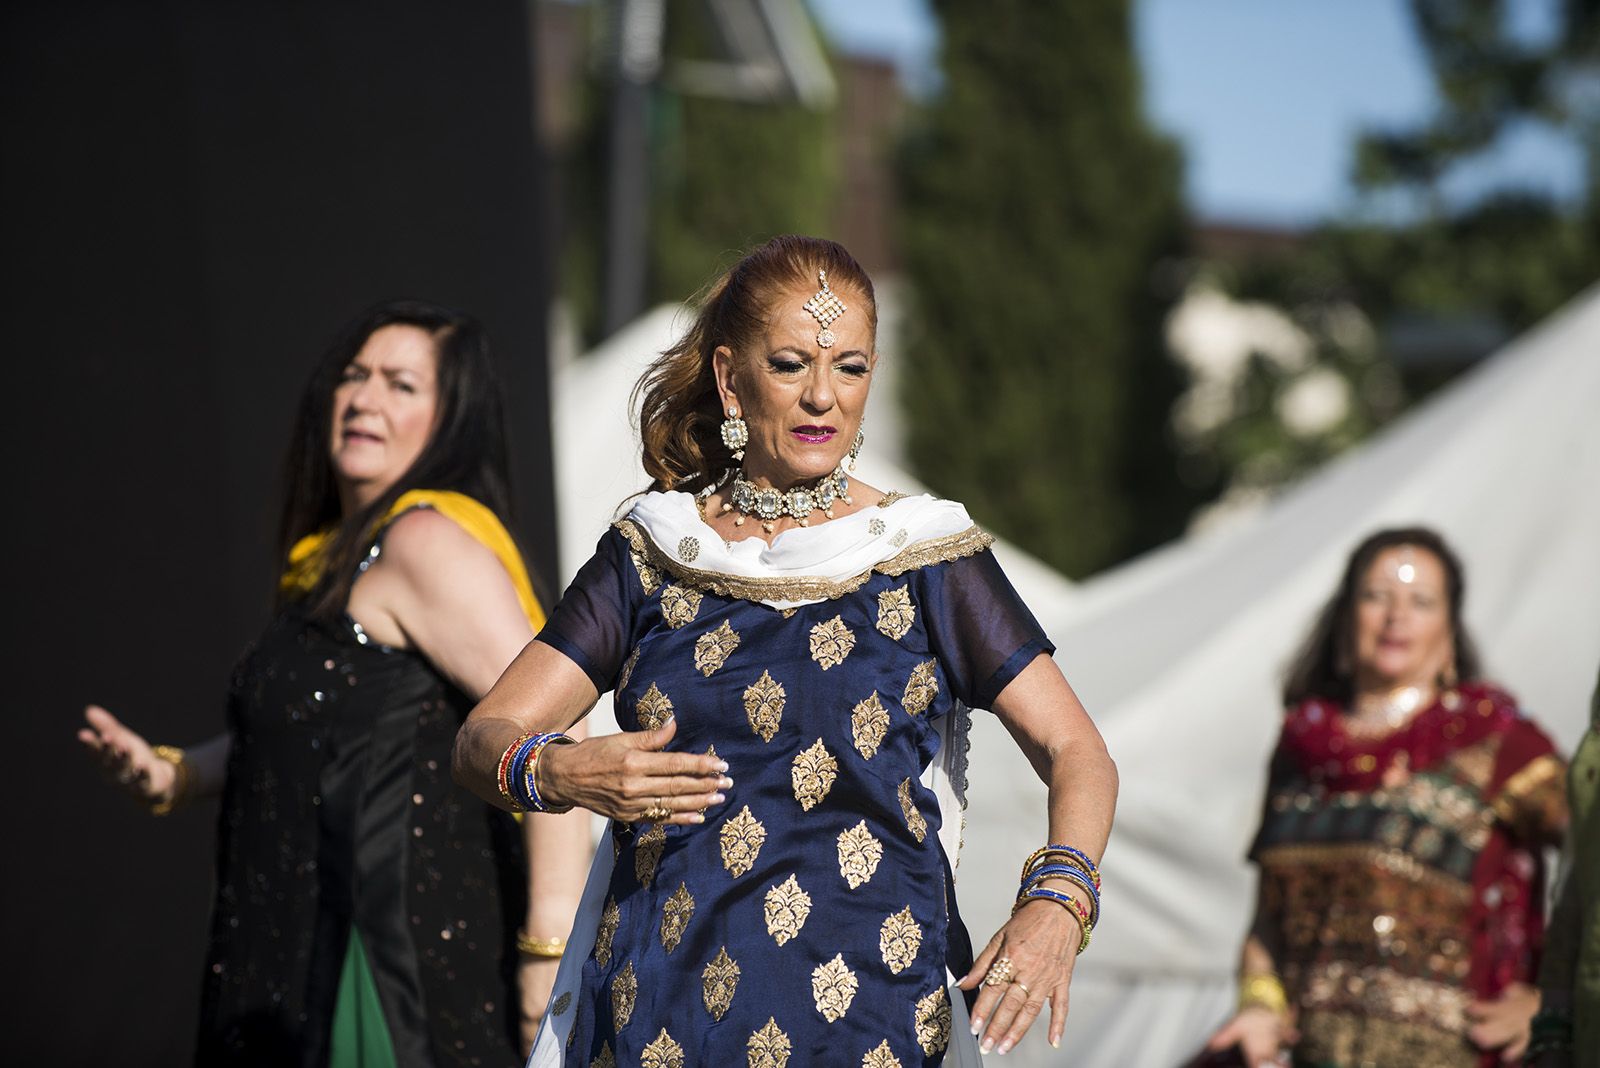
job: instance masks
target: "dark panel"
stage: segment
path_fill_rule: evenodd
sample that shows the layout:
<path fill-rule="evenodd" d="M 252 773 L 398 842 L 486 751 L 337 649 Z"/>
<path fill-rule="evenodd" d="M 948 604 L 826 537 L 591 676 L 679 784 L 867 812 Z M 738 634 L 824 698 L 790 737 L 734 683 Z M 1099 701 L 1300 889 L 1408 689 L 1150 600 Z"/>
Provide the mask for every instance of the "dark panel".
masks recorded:
<path fill-rule="evenodd" d="M 229 666 L 264 619 L 273 565 L 278 466 L 304 370 L 339 325 L 373 300 L 405 294 L 461 305 L 486 321 L 510 386 L 523 538 L 548 574 L 554 545 L 544 344 L 546 260 L 540 229 L 544 173 L 533 142 L 528 32 L 522 3 L 247 3 L 94 4 L 41 0 L 4 5 L 0 17 L 0 240 L 10 388 L 4 434 L 13 472 L 13 676 L 20 681 L 1 737 L 15 764 L 14 841 L 0 898 L 10 962 L 0 1016 L 0 1060 L 8 1063 L 174 1065 L 189 1059 L 210 893 L 212 807 L 153 821 L 99 782 L 71 737 L 84 702 L 100 701 L 157 740 L 189 742 L 219 730 Z"/>

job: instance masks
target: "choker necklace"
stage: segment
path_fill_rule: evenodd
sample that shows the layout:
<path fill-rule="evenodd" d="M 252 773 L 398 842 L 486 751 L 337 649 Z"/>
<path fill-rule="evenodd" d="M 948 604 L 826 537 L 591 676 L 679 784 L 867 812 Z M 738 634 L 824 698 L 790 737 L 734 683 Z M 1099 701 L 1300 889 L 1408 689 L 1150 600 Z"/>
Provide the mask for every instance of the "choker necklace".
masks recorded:
<path fill-rule="evenodd" d="M 834 470 L 810 487 L 798 486 L 788 490 L 757 486 L 736 469 L 730 470 L 731 490 L 722 507 L 723 514 L 737 510 L 740 514 L 734 518 L 735 526 L 742 526 L 747 518 L 752 515 L 759 519 L 765 532 L 771 534 L 777 520 L 785 516 L 795 519 L 801 527 L 808 526 L 812 512 L 820 511 L 829 519 L 833 518 L 832 506 L 838 499 L 852 505 L 853 500 L 848 493 L 849 481 L 845 462 Z"/>
<path fill-rule="evenodd" d="M 1425 693 L 1422 687 L 1404 686 L 1379 694 L 1370 694 L 1359 696 L 1355 703 L 1356 718 L 1362 721 L 1386 723 L 1389 728 L 1398 728 L 1423 705 Z"/>

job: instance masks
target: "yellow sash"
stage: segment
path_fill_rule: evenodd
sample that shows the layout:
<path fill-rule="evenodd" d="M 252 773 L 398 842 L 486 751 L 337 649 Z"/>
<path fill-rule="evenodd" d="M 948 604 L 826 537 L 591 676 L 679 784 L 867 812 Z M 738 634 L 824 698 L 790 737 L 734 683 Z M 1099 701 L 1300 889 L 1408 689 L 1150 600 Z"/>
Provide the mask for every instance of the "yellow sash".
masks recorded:
<path fill-rule="evenodd" d="M 510 534 L 492 510 L 472 497 L 454 491 L 412 490 L 402 495 L 374 527 L 369 537 L 374 536 L 399 515 L 417 506 L 427 506 L 450 519 L 495 555 L 513 581 L 519 602 L 536 634 L 545 623 L 545 614 L 533 591 L 524 562 Z M 292 600 L 307 595 L 320 581 L 324 565 L 323 556 L 333 531 L 324 530 L 302 537 L 291 549 L 286 568 L 280 579 L 280 590 Z"/>

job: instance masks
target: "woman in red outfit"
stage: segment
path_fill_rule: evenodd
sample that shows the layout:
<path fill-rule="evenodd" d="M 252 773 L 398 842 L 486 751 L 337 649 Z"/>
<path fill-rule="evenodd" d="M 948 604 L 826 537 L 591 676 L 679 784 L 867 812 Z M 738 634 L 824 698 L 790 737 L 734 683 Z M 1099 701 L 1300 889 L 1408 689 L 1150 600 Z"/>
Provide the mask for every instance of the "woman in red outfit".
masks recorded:
<path fill-rule="evenodd" d="M 1432 530 L 1383 530 L 1361 542 L 1289 677 L 1283 733 L 1272 762 L 1263 821 L 1250 854 L 1261 870 L 1255 919 L 1242 951 L 1240 1011 L 1212 1039 L 1213 1048 L 1238 1046 L 1249 1066 L 1284 1063 L 1321 1068 L 1473 1068 L 1520 1054 L 1538 998 L 1531 985 L 1542 937 L 1542 846 L 1556 840 L 1565 822 L 1561 762 L 1545 734 L 1520 712 L 1513 697 L 1480 677 L 1478 657 L 1462 624 L 1463 573 L 1456 555 Z"/>

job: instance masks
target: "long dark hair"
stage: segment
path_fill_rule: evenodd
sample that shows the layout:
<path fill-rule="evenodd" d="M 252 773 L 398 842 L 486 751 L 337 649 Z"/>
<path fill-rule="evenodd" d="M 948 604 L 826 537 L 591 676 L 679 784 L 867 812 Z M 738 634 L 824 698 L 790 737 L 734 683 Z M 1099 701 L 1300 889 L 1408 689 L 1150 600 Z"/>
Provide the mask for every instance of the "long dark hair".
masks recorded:
<path fill-rule="evenodd" d="M 501 387 L 492 360 L 487 336 L 477 320 L 457 310 L 417 300 L 391 300 L 368 309 L 342 331 L 313 370 L 303 392 L 286 461 L 284 505 L 280 530 L 281 560 L 302 536 L 333 527 L 333 536 L 325 552 L 321 580 L 305 599 L 313 616 L 326 620 L 344 611 L 369 531 L 403 493 L 416 489 L 452 490 L 470 495 L 494 511 L 509 528 L 511 517 L 509 461 Z M 334 393 L 343 373 L 373 333 L 389 325 L 409 325 L 427 332 L 434 342 L 437 360 L 437 405 L 433 430 L 417 460 L 386 492 L 355 514 L 343 517 L 329 455 Z"/>
<path fill-rule="evenodd" d="M 872 281 L 846 248 L 828 239 L 781 234 L 755 249 L 702 290 L 694 321 L 681 339 L 653 362 L 636 385 L 631 400 L 638 411 L 643 465 L 654 489 L 696 491 L 714 482 L 735 461 L 719 435 L 723 417 L 713 366 L 716 347 L 727 344 L 737 356 L 745 354 L 768 324 L 772 302 L 788 287 L 817 285 L 819 270 L 825 270 L 830 288 L 849 293 L 848 301 L 861 300 L 874 337 L 877 325 L 877 309 Z"/>
<path fill-rule="evenodd" d="M 1477 649 L 1461 619 L 1466 586 L 1460 558 L 1437 532 L 1420 526 L 1379 530 L 1366 538 L 1352 551 L 1335 594 L 1323 609 L 1287 674 L 1283 701 L 1289 706 L 1316 697 L 1348 703 L 1354 696 L 1356 607 L 1360 586 L 1375 557 L 1387 549 L 1406 546 L 1427 551 L 1439 560 L 1445 573 L 1447 606 L 1452 633 L 1454 654 L 1453 673 L 1460 680 L 1478 679 L 1482 671 Z"/>

